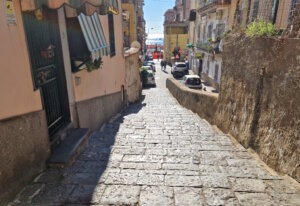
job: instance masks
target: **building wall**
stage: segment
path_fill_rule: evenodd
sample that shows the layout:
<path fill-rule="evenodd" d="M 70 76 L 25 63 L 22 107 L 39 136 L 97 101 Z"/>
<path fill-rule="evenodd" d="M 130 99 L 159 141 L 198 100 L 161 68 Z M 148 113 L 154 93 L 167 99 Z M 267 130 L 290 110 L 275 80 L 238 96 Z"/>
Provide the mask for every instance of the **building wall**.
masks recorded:
<path fill-rule="evenodd" d="M 1 73 L 0 78 L 0 148 L 0 205 L 4 205 L 25 185 L 39 172 L 45 167 L 45 162 L 50 153 L 48 130 L 45 113 L 42 109 L 42 104 L 39 90 L 34 91 L 29 57 L 19 1 L 13 1 L 16 15 L 17 25 L 8 25 L 6 21 L 4 4 L 2 0 L 0 4 L 0 69 Z"/>
<path fill-rule="evenodd" d="M 129 32 L 130 39 L 130 43 L 131 43 L 136 40 L 137 40 L 137 25 L 136 10 L 135 5 L 132 3 L 121 3 L 123 4 L 118 4 L 122 6 L 122 10 L 125 10 L 129 12 L 129 24 L 130 34 Z"/>
<path fill-rule="evenodd" d="M 251 1 L 249 16 L 249 19 L 247 23 L 247 16 L 249 8 L 248 9 L 249 1 L 250 0 L 244 0 L 245 7 L 243 7 L 243 1 L 239 1 L 239 7 L 241 10 L 241 23 L 236 22 L 235 15 L 236 15 L 236 11 L 238 0 L 232 0 L 231 3 L 230 13 L 229 18 L 229 27 L 231 30 L 234 26 L 244 28 L 247 24 L 251 22 L 253 11 L 254 1 Z M 288 19 L 290 11 L 291 1 L 292 0 L 280 0 L 279 2 L 277 16 L 275 24 L 278 29 L 286 29 L 288 25 Z M 263 1 L 259 1 L 259 6 L 257 18 L 262 19 L 266 21 L 270 21 L 271 19 L 272 12 L 273 0 L 267 0 Z"/>
<path fill-rule="evenodd" d="M 204 43 L 208 43 L 208 38 L 212 38 L 212 41 L 216 41 L 218 37 L 221 38 L 223 37 L 218 34 L 217 29 L 219 24 L 224 24 L 224 33 L 229 29 L 230 13 L 230 7 L 222 8 L 222 19 L 216 14 L 221 10 L 217 9 L 214 13 L 207 13 L 204 10 L 202 13 L 198 13 L 198 17 L 196 23 L 197 27 L 197 35 L 196 33 L 197 40 L 200 46 Z M 222 58 L 221 54 L 217 54 L 213 55 L 213 54 L 206 51 L 201 50 L 201 48 L 197 51 L 204 53 L 202 72 L 202 77 L 207 83 L 211 85 L 218 90 L 219 90 L 220 81 L 221 77 L 222 62 Z M 209 26 L 212 26 L 211 32 L 211 36 L 209 36 Z M 193 67 L 194 71 L 198 71 L 198 68 Z M 209 62 L 209 67 L 207 63 L 207 62 Z M 216 67 L 217 64 L 218 70 Z M 198 66 L 197 64 L 194 66 Z"/>
<path fill-rule="evenodd" d="M 122 85 L 125 85 L 125 60 L 123 54 L 123 47 L 122 26 L 122 22 L 121 13 L 114 16 L 115 43 L 116 49 L 116 55 L 112 57 L 108 56 L 104 56 L 102 59 L 103 63 L 102 67 L 100 69 L 89 72 L 85 70 L 72 74 L 73 78 L 73 84 L 75 96 L 75 101 L 77 102 L 95 98 L 97 97 L 115 93 L 121 91 Z M 108 18 L 105 14 L 105 16 L 100 16 L 102 27 L 104 31 L 107 42 L 109 42 Z M 78 81 L 80 82 L 78 85 Z"/>
<path fill-rule="evenodd" d="M 6 21 L 4 3 L 0 2 L 0 43 L 0 73 L 1 71 L 0 80 L 0 93 L 2 97 L 0 99 L 0 120 L 33 112 L 42 110 L 41 96 L 39 90 L 34 91 L 33 86 L 33 81 L 31 75 L 29 56 L 27 49 L 23 24 L 21 14 L 19 1 L 14 0 L 14 3 L 17 21 L 17 25 L 8 25 Z"/>
<path fill-rule="evenodd" d="M 183 50 L 186 50 L 187 48 L 186 46 L 188 42 L 188 39 L 189 35 L 187 34 L 170 34 L 172 35 L 165 34 L 164 39 L 164 52 L 165 58 L 167 61 L 171 61 L 171 57 L 173 57 L 173 53 L 172 53 L 175 47 L 178 46 Z"/>
<path fill-rule="evenodd" d="M 0 163 L 0 205 L 6 205 L 7 202 L 13 198 L 16 193 L 33 179 L 39 172 L 45 168 L 45 163 L 50 154 L 50 148 L 48 134 L 48 129 L 46 119 L 45 111 L 39 111 L 37 112 L 32 112 L 28 114 L 0 121 Z"/>
<path fill-rule="evenodd" d="M 288 26 L 288 19 L 290 11 L 291 3 L 291 1 L 290 0 L 288 1 L 279 1 L 278 11 L 276 21 L 276 27 L 282 29 L 286 29 Z"/>

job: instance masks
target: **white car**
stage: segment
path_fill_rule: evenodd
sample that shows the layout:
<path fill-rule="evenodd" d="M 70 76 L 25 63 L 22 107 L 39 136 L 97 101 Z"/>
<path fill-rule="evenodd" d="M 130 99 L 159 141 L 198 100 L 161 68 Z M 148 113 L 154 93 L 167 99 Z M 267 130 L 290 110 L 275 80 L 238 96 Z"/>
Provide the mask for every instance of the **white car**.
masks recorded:
<path fill-rule="evenodd" d="M 156 72 L 156 67 L 154 61 L 149 61 L 145 64 L 148 66 L 150 66 L 151 65 L 153 69 L 154 72 Z"/>
<path fill-rule="evenodd" d="M 144 69 L 148 71 L 152 71 L 153 73 L 153 68 L 150 66 L 142 66 L 141 69 Z"/>
<path fill-rule="evenodd" d="M 156 86 L 155 77 L 153 72 L 152 71 L 148 71 L 148 74 L 147 85 Z"/>
<path fill-rule="evenodd" d="M 185 62 L 176 62 L 174 66 L 172 67 L 171 72 L 175 78 L 178 77 L 182 77 L 187 74 L 188 74 L 188 68 L 187 70 Z"/>
<path fill-rule="evenodd" d="M 200 77 L 196 75 L 186 75 L 182 78 L 184 79 L 182 80 L 184 84 L 185 85 L 190 88 L 197 89 L 202 89 L 202 85 Z"/>

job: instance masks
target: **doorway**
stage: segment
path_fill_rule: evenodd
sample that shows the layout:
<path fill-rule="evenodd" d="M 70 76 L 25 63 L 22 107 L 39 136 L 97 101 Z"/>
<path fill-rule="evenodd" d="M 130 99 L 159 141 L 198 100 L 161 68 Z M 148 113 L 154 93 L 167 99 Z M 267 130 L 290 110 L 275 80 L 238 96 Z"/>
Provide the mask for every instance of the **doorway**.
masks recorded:
<path fill-rule="evenodd" d="M 70 122 L 70 115 L 65 74 L 64 69 L 62 50 L 59 28 L 57 10 L 52 10 L 44 7 L 33 12 L 23 12 L 23 19 L 29 53 L 34 84 L 34 89 L 40 89 L 42 98 L 43 108 L 45 109 L 50 139 L 50 143 L 54 134 L 65 125 Z"/>

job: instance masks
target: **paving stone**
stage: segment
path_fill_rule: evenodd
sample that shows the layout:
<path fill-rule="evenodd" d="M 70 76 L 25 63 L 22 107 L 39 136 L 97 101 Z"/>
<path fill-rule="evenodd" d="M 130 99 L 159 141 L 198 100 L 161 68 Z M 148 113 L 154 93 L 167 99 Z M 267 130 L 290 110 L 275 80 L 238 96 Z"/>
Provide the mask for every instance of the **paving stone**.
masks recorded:
<path fill-rule="evenodd" d="M 117 205 L 133 205 L 133 206 L 137 204 L 139 200 L 140 188 L 139 186 L 117 185 L 108 185 L 105 190 L 103 194 L 101 199 L 100 204 Z"/>
<path fill-rule="evenodd" d="M 263 193 L 241 193 L 237 192 L 235 194 L 240 204 L 244 206 L 268 206 L 275 205 L 274 203 L 267 194 Z"/>
<path fill-rule="evenodd" d="M 210 173 L 209 175 L 205 176 L 201 176 L 201 178 L 200 178 L 204 186 L 210 188 L 230 188 L 230 184 L 227 178 L 228 177 L 223 174 L 217 173 Z"/>
<path fill-rule="evenodd" d="M 295 184 L 293 184 L 284 180 L 265 180 L 264 183 L 268 186 L 268 190 L 272 193 L 279 194 L 285 193 L 283 194 L 296 194 L 300 196 L 300 192 L 299 188 L 296 187 Z"/>
<path fill-rule="evenodd" d="M 256 179 L 237 178 L 235 178 L 230 178 L 230 181 L 232 185 L 234 191 L 237 192 L 250 192 L 261 193 L 265 192 L 266 188 L 266 186 L 262 180 Z"/>
<path fill-rule="evenodd" d="M 166 170 L 165 174 L 166 173 L 168 175 L 172 175 L 187 176 L 199 176 L 200 172 L 199 174 L 199 171 L 197 171 L 185 170 L 187 171 L 183 170 Z"/>
<path fill-rule="evenodd" d="M 175 187 L 174 189 L 175 201 L 175 205 L 178 206 L 188 206 L 192 205 L 195 206 L 200 205 L 198 206 L 205 205 L 202 196 L 202 189 L 200 188 L 194 188 L 188 187 L 190 188 L 182 187 Z"/>
<path fill-rule="evenodd" d="M 199 171 L 199 166 L 195 164 L 174 164 L 164 163 L 163 165 L 162 163 L 162 168 L 168 170 L 184 170 Z"/>
<path fill-rule="evenodd" d="M 121 184 L 132 185 L 136 185 L 137 183 L 138 178 L 138 174 L 136 173 L 109 173 L 109 174 L 105 181 L 105 184 L 115 184 L 113 185 Z"/>
<path fill-rule="evenodd" d="M 180 186 L 185 187 L 183 186 L 190 187 L 202 187 L 202 183 L 199 176 L 190 176 L 172 175 L 166 175 L 165 178 L 165 185 L 168 186 Z"/>
<path fill-rule="evenodd" d="M 224 205 L 239 205 L 237 204 L 237 200 L 234 195 L 234 194 L 231 190 L 227 189 L 217 188 L 204 188 L 204 194 L 207 204 L 211 206 Z"/>
<path fill-rule="evenodd" d="M 204 165 L 200 164 L 199 166 L 199 170 L 202 175 L 209 175 L 211 173 L 221 173 L 221 170 L 219 166 L 211 165 Z"/>
<path fill-rule="evenodd" d="M 139 205 L 144 206 L 172 206 L 173 204 L 173 189 L 172 187 L 158 186 L 148 186 L 142 188 L 140 195 Z"/>
<path fill-rule="evenodd" d="M 220 167 L 223 168 L 223 171 L 226 172 L 229 177 L 242 178 L 257 178 L 258 176 L 256 170 L 254 168 L 238 167 Z"/>
<path fill-rule="evenodd" d="M 91 185 L 95 185 L 99 183 L 101 183 L 105 181 L 106 177 L 101 174 L 103 173 L 77 173 L 64 179 L 63 182 L 65 184 L 80 184 Z M 104 173 L 104 170 L 103 171 Z"/>
<path fill-rule="evenodd" d="M 144 154 L 146 149 L 142 148 L 138 148 L 124 147 L 116 147 L 113 149 L 113 153 L 117 154 L 130 155 L 142 155 Z"/>
<path fill-rule="evenodd" d="M 130 169 L 140 169 L 149 170 L 147 169 L 153 170 L 157 170 L 162 168 L 162 167 L 161 163 L 148 163 L 136 162 L 138 163 L 134 162 L 135 163 L 131 162 L 124 162 L 120 163 L 120 168 L 127 169 L 125 168 Z"/>
<path fill-rule="evenodd" d="M 72 185 L 62 185 L 50 184 L 46 184 L 41 190 L 32 200 L 31 203 L 35 204 L 39 204 L 41 205 L 51 203 L 64 203 L 67 199 L 67 198 L 74 188 L 74 186 Z"/>
<path fill-rule="evenodd" d="M 159 155 L 126 155 L 123 157 L 123 161 L 126 162 L 141 162 L 154 163 L 163 162 L 164 157 Z"/>
<path fill-rule="evenodd" d="M 167 155 L 168 151 L 167 149 L 148 149 L 145 151 L 145 155 L 158 155 L 163 156 Z"/>
<path fill-rule="evenodd" d="M 75 187 L 73 192 L 72 193 L 68 198 L 66 201 L 66 203 L 70 203 L 79 204 L 79 203 L 90 204 L 88 203 L 95 204 L 100 203 L 100 200 L 103 193 L 105 189 L 105 185 L 98 185 L 94 186 L 86 185 L 80 185 Z"/>
<path fill-rule="evenodd" d="M 139 176 L 137 182 L 138 185 L 162 185 L 163 187 L 164 183 L 164 175 L 150 174 L 142 174 L 140 175 Z"/>
<path fill-rule="evenodd" d="M 30 203 L 32 199 L 33 198 L 40 193 L 40 192 L 45 186 L 45 184 L 32 184 L 28 185 L 19 193 L 14 201 L 16 203 Z"/>

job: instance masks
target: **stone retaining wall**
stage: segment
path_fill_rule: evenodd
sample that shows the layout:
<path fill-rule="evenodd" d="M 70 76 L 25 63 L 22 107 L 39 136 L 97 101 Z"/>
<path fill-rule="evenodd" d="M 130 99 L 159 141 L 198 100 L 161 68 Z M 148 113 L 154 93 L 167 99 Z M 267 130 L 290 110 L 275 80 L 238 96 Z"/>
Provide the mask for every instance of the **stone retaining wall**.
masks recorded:
<path fill-rule="evenodd" d="M 228 38 L 224 46 L 222 72 L 219 97 L 214 97 L 199 92 L 195 92 L 186 88 L 174 79 L 167 79 L 167 85 L 170 91 L 179 102 L 179 103 L 195 112 L 210 122 L 220 128 L 223 132 L 228 133 L 235 137 L 243 146 L 253 148 L 263 161 L 278 172 L 289 175 L 300 182 L 300 66 L 300 39 L 289 39 L 283 40 L 267 38 L 249 39 L 242 37 L 238 38 Z"/>
<path fill-rule="evenodd" d="M 167 87 L 172 94 L 177 100 L 180 104 L 196 113 L 201 117 L 204 118 L 212 124 L 215 124 L 215 119 L 214 119 L 217 106 L 218 95 L 213 93 L 210 93 L 199 90 L 193 90 L 188 88 L 178 81 L 172 78 L 168 78 L 166 84 Z"/>

